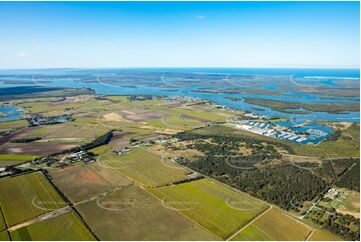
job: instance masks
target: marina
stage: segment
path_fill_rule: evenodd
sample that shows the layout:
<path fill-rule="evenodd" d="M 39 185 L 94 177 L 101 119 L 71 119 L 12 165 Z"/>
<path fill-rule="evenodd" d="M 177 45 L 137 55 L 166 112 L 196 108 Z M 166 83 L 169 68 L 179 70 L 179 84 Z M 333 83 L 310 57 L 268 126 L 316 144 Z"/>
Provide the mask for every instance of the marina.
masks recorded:
<path fill-rule="evenodd" d="M 312 143 L 316 144 L 323 141 L 332 134 L 332 130 L 329 130 L 329 132 L 326 132 L 320 129 L 312 128 L 308 128 L 309 123 L 305 123 L 302 127 L 304 129 L 296 129 L 299 127 L 295 127 L 289 126 L 290 127 L 280 125 L 275 123 L 264 121 L 235 120 L 237 121 L 231 121 L 231 123 L 235 124 L 235 128 L 244 130 L 261 135 L 290 141 L 302 144 Z M 319 125 L 319 128 L 323 128 L 323 125 Z"/>

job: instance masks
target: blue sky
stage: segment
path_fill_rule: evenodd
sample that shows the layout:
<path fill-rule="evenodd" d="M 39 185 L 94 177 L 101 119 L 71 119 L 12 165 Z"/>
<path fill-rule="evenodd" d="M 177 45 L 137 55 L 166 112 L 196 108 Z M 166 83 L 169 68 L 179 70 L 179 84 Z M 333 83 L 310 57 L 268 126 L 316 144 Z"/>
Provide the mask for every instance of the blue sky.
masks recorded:
<path fill-rule="evenodd" d="M 176 2 L 52 2 L 48 3 L 42 2 L 29 3 L 21 2 L 0 2 L 0 69 L 19 68 L 71 67 L 352 67 L 359 66 L 360 52 L 360 9 L 359 2 L 187 2 L 182 3 Z"/>

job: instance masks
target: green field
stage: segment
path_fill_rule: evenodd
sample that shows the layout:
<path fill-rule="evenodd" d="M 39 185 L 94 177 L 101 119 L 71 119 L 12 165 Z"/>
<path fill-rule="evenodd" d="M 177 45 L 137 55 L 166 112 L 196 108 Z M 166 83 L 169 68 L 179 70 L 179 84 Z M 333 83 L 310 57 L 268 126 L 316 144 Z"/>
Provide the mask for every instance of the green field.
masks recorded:
<path fill-rule="evenodd" d="M 31 218 L 58 208 L 64 207 L 65 203 L 58 193 L 54 189 L 40 171 L 35 173 L 31 173 L 14 177 L 9 177 L 0 179 L 0 204 L 6 221 L 9 227 Z"/>
<path fill-rule="evenodd" d="M 35 155 L 25 155 L 7 154 L 0 154 L 0 167 L 5 166 L 14 165 L 22 162 L 29 161 L 34 160 L 32 159 L 39 157 Z"/>
<path fill-rule="evenodd" d="M 190 116 L 196 118 L 208 121 L 224 121 L 225 119 L 225 117 L 216 113 L 217 112 L 210 112 L 196 110 L 192 110 L 180 108 L 170 108 L 168 109 L 178 114 L 182 114 Z"/>
<path fill-rule="evenodd" d="M 296 240 L 300 241 L 305 239 L 307 235 L 311 230 L 308 226 L 301 222 L 291 217 L 280 210 L 273 208 L 256 220 L 252 225 L 261 231 L 273 240 Z"/>
<path fill-rule="evenodd" d="M 200 122 L 195 120 L 183 118 L 178 116 L 172 116 L 162 119 L 164 120 L 160 119 L 151 120 L 147 122 L 148 124 L 149 125 L 161 128 L 179 129 L 182 130 L 192 129 L 192 127 L 200 126 L 203 124 Z"/>
<path fill-rule="evenodd" d="M 193 240 L 216 240 L 217 238 L 208 232 L 176 212 L 163 206 L 158 200 L 134 184 L 112 193 L 103 198 L 78 205 L 77 208 L 86 222 L 94 232 L 100 240 Z"/>
<path fill-rule="evenodd" d="M 2 231 L 6 229 L 7 227 L 4 219 L 2 215 L 1 209 L 1 205 L 0 208 L 0 231 Z"/>
<path fill-rule="evenodd" d="M 26 226 L 11 232 L 10 235 L 12 240 L 16 241 L 20 240 L 47 241 L 60 240 L 64 241 L 83 240 L 96 240 L 91 233 L 81 221 L 79 217 L 73 212 L 71 212 L 46 221 L 40 222 Z"/>
<path fill-rule="evenodd" d="M 65 122 L 65 123 L 46 126 L 37 129 L 22 138 L 27 138 L 40 137 L 44 140 L 48 140 L 55 143 L 78 144 L 82 144 L 91 141 L 104 134 L 109 130 L 105 127 L 98 124 L 89 124 L 78 122 Z"/>
<path fill-rule="evenodd" d="M 103 154 L 104 153 L 110 150 L 112 148 L 107 145 L 103 145 L 89 150 L 87 151 L 90 152 L 91 152 L 97 155 Z"/>
<path fill-rule="evenodd" d="M 0 241 L 10 241 L 10 239 L 7 231 L 0 231 Z"/>
<path fill-rule="evenodd" d="M 187 178 L 186 173 L 190 172 L 184 168 L 180 167 L 174 167 L 167 166 L 165 162 L 163 164 L 161 157 L 140 148 L 134 148 L 131 152 L 125 155 L 119 156 L 112 152 L 105 153 L 99 156 L 100 158 L 98 162 L 103 166 L 116 170 L 119 174 L 127 176 L 139 183 L 143 184 L 147 186 L 155 186 L 169 183 L 185 179 Z"/>
<path fill-rule="evenodd" d="M 26 127 L 28 127 L 29 124 L 28 123 L 26 120 L 17 120 L 13 121 L 8 121 L 0 122 L 0 131 L 4 131 L 12 129 L 18 129 Z"/>
<path fill-rule="evenodd" d="M 248 222 L 267 208 L 265 203 L 246 194 L 234 191 L 226 186 L 208 179 L 204 179 L 177 185 L 157 188 L 147 189 L 170 206 L 178 210 L 186 216 L 193 220 L 214 233 L 223 239 L 229 237 Z"/>
<path fill-rule="evenodd" d="M 233 236 L 232 241 L 269 241 L 273 239 L 267 235 L 264 233 L 254 225 L 251 224 L 245 228 L 234 237 Z"/>

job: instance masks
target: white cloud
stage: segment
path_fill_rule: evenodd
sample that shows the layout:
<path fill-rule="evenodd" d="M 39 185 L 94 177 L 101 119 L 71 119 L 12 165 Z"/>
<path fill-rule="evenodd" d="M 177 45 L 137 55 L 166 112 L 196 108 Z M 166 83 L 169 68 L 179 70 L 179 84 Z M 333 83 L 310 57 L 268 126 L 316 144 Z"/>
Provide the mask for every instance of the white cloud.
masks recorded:
<path fill-rule="evenodd" d="M 23 57 L 28 56 L 28 53 L 26 52 L 19 52 L 21 53 L 17 53 L 16 56 L 19 57 Z"/>
<path fill-rule="evenodd" d="M 197 15 L 193 17 L 196 17 L 194 18 L 200 19 L 204 19 L 207 17 L 203 15 Z"/>

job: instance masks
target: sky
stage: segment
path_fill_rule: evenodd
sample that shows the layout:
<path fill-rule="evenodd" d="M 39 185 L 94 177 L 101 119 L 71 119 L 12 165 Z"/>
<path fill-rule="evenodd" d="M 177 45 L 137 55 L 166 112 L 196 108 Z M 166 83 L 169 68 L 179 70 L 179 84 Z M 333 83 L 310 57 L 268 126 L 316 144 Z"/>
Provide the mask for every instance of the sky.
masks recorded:
<path fill-rule="evenodd" d="M 358 67 L 360 63 L 360 6 L 358 2 L 141 2 L 0 2 L 0 69 L 30 68 L 101 67 L 329 67 L 342 68 Z"/>

